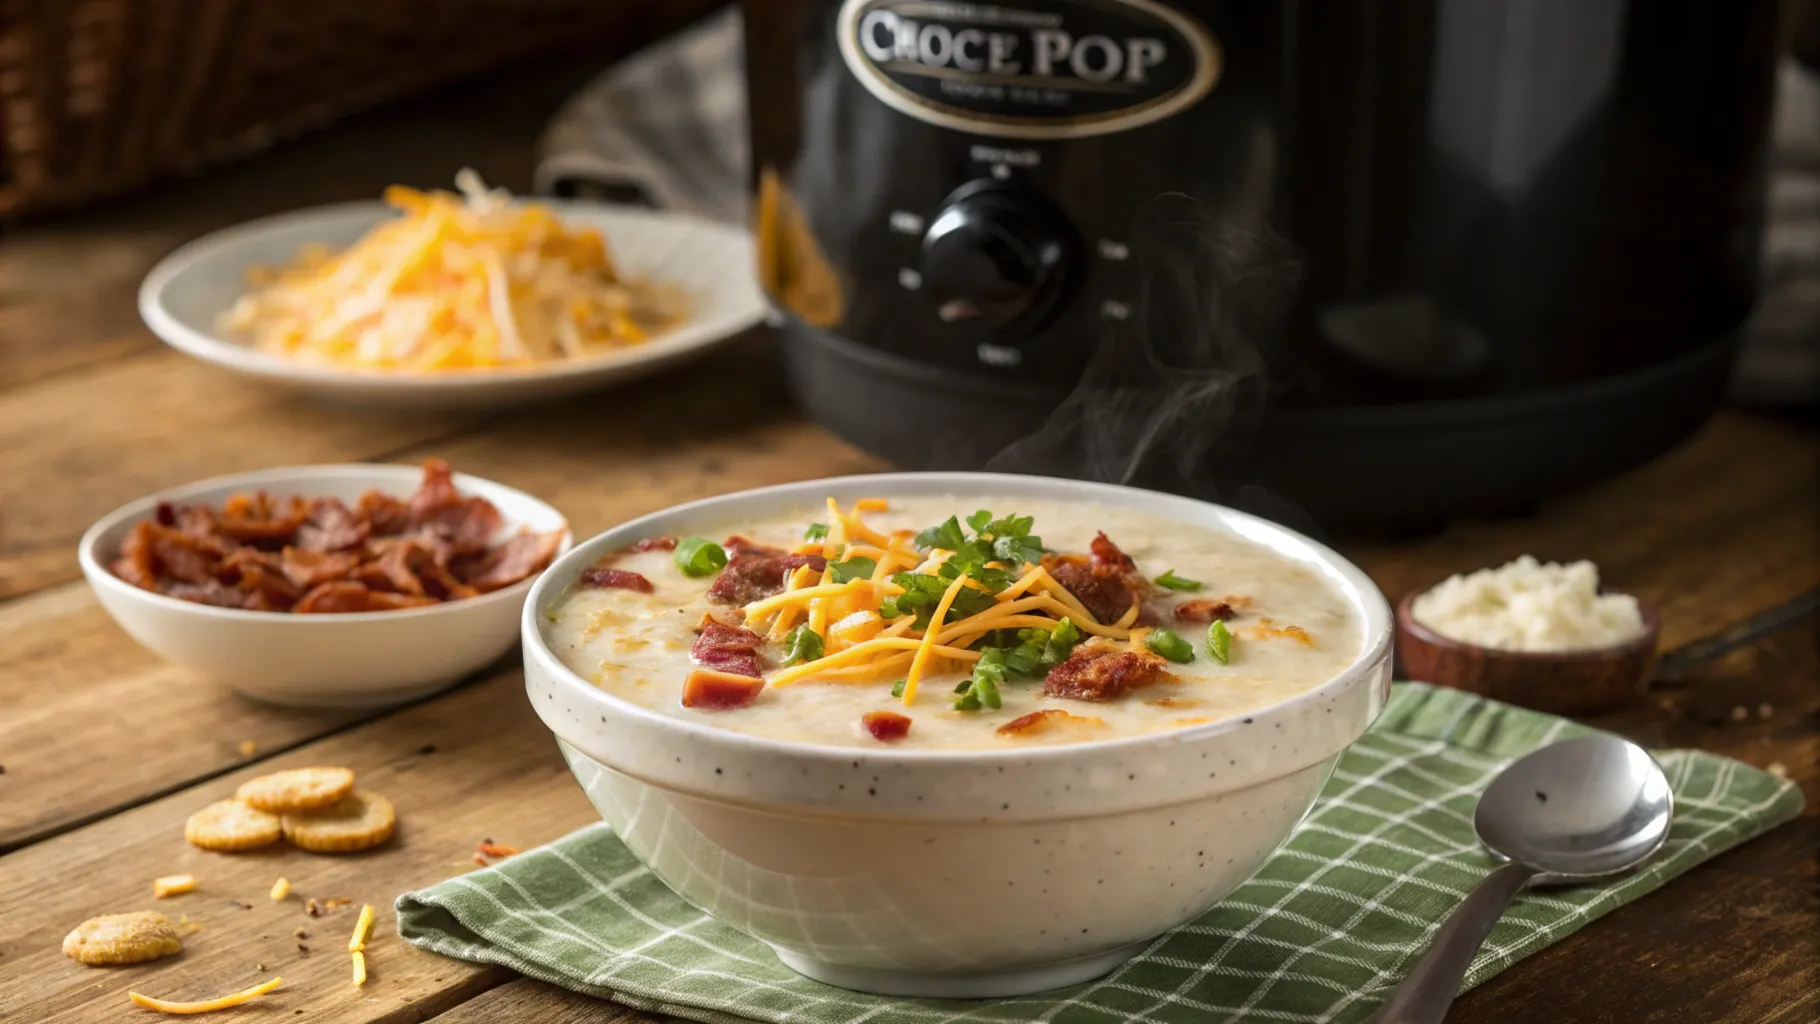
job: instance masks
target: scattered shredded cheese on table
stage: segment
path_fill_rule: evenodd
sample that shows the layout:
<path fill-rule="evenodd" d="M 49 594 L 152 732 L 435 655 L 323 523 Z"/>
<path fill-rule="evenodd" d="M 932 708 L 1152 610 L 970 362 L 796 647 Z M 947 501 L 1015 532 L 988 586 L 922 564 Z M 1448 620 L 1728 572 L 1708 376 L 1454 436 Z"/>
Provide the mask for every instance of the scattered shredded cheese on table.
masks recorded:
<path fill-rule="evenodd" d="M 288 878 L 281 877 L 275 881 L 270 891 L 270 898 L 274 901 L 283 900 L 288 894 L 291 888 Z"/>
<path fill-rule="evenodd" d="M 358 917 L 348 944 L 348 951 L 358 953 L 364 950 L 366 942 L 370 935 L 374 919 L 373 908 L 371 904 L 364 904 Z"/>
<path fill-rule="evenodd" d="M 155 898 L 162 898 L 192 892 L 197 888 L 198 884 L 194 876 L 187 874 L 166 876 L 155 879 L 153 884 Z"/>
<path fill-rule="evenodd" d="M 276 977 L 244 990 L 205 1001 L 187 1002 L 168 1001 L 146 996 L 135 991 L 129 991 L 128 996 L 131 1001 L 144 1008 L 168 1014 L 188 1015 L 215 1011 L 240 1005 L 272 991 L 281 985 L 282 978 Z"/>

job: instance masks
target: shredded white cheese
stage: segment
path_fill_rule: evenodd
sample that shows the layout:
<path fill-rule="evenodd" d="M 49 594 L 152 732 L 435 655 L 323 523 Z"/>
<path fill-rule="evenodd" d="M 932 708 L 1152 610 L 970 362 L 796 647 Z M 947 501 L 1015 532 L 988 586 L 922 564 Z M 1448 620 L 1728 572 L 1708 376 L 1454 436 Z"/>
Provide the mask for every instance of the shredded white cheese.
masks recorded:
<path fill-rule="evenodd" d="M 1437 634 L 1456 641 L 1494 649 L 1537 652 L 1574 650 L 1613 646 L 1636 637 L 1644 628 L 1636 598 L 1624 594 L 1599 594 L 1598 570 L 1592 562 L 1583 560 L 1571 564 L 1541 563 L 1527 554 L 1502 567 L 1452 577 L 1416 598 L 1410 609 L 1417 622 Z"/>

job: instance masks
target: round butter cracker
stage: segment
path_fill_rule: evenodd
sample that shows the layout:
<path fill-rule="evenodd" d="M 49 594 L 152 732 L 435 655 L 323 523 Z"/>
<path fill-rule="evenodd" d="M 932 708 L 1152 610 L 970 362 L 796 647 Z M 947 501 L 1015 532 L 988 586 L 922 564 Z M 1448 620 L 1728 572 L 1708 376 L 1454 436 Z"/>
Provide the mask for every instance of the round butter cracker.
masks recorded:
<path fill-rule="evenodd" d="M 191 844 L 201 848 L 220 851 L 242 851 L 267 846 L 277 842 L 283 833 L 280 817 L 252 808 L 237 800 L 221 800 L 193 813 L 185 824 L 184 838 Z"/>
<path fill-rule="evenodd" d="M 300 849 L 321 853 L 338 853 L 359 851 L 380 845 L 392 836 L 395 825 L 394 807 L 383 796 L 365 791 L 354 791 L 332 807 L 308 814 L 285 814 L 282 819 L 283 836 Z"/>
<path fill-rule="evenodd" d="M 351 793 L 354 785 L 354 772 L 344 767 L 306 767 L 285 770 L 255 778 L 241 785 L 236 792 L 237 798 L 252 808 L 274 814 L 309 812 L 331 807 Z"/>
<path fill-rule="evenodd" d="M 83 922 L 67 935 L 61 950 L 77 962 L 91 966 L 139 963 L 177 954 L 182 950 L 181 938 L 174 924 L 164 914 L 142 911 L 125 914 L 102 915 Z"/>

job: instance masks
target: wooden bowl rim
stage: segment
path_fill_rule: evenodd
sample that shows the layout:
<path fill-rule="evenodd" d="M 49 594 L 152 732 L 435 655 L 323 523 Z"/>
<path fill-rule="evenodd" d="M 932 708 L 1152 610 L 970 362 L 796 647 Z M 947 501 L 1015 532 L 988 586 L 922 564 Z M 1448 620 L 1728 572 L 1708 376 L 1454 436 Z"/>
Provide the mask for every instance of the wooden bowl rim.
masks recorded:
<path fill-rule="evenodd" d="M 1649 602 L 1628 592 L 1602 587 L 1601 593 L 1625 593 L 1637 600 L 1643 628 L 1639 634 L 1628 640 L 1607 646 L 1553 651 L 1522 651 L 1483 646 L 1442 636 L 1419 622 L 1412 613 L 1413 601 L 1445 580 L 1438 580 L 1433 584 L 1410 591 L 1396 605 L 1397 630 L 1413 640 L 1436 649 L 1463 653 L 1476 652 L 1486 659 L 1539 664 L 1587 663 L 1625 660 L 1641 654 L 1653 654 L 1660 639 L 1660 619 L 1656 608 Z"/>

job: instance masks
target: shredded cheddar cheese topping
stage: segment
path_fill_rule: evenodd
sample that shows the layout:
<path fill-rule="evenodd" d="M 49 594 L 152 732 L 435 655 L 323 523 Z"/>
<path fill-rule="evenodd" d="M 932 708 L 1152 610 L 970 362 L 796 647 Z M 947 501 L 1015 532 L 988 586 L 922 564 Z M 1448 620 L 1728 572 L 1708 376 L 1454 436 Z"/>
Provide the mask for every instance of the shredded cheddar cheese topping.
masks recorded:
<path fill-rule="evenodd" d="M 862 513 L 889 511 L 886 498 L 860 498 L 847 510 L 831 497 L 827 502 L 828 523 L 810 536 L 820 538 L 803 549 L 826 558 L 827 567 L 819 572 L 806 566 L 792 572 L 782 592 L 744 605 L 746 624 L 771 640 L 780 640 L 802 626 L 824 638 L 820 655 L 769 675 L 771 686 L 814 681 L 866 683 L 904 674 L 900 692 L 905 705 L 914 702 L 920 679 L 946 668 L 980 663 L 983 651 L 969 649 L 998 629 L 1053 629 L 1066 620 L 1083 634 L 1142 643 L 1132 629 L 1140 609 L 1135 605 L 1116 623 L 1101 623 L 1026 550 L 982 562 L 977 542 L 964 571 L 943 568 L 958 552 L 929 542 L 910 531 L 881 532 L 863 521 Z M 952 543 L 963 550 L 969 545 L 952 519 Z M 899 601 L 931 601 L 917 606 L 918 615 L 898 607 Z M 932 577 L 921 582 L 904 574 Z M 837 580 L 837 565 L 847 572 Z"/>

